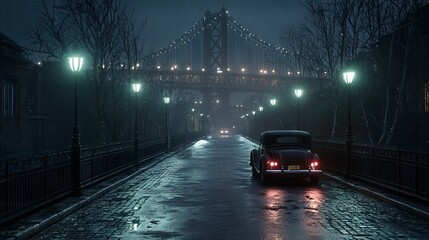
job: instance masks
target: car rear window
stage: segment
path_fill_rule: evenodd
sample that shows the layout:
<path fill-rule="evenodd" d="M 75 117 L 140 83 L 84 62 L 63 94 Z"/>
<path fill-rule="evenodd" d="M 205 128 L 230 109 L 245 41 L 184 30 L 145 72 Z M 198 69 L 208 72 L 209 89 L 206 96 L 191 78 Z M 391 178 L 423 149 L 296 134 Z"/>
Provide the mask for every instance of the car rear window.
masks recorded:
<path fill-rule="evenodd" d="M 282 136 L 284 137 L 279 137 L 275 138 L 275 143 L 279 144 L 292 143 L 300 144 L 303 143 L 303 139 L 301 137 L 289 136 Z"/>
<path fill-rule="evenodd" d="M 300 145 L 307 146 L 307 147 L 311 146 L 311 138 L 307 137 L 299 136 L 270 136 L 265 139 L 265 145 Z"/>

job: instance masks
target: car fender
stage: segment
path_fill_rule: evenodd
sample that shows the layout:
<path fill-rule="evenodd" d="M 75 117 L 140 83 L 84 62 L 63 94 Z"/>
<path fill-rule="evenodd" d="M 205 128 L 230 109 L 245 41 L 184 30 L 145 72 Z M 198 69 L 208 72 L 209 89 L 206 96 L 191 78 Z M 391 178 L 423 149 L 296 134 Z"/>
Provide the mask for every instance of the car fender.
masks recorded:
<path fill-rule="evenodd" d="M 259 161 L 258 170 L 263 169 L 261 168 L 262 166 L 263 163 L 264 169 L 267 169 L 266 165 L 269 158 L 268 154 L 266 153 L 265 153 L 260 157 Z"/>
<path fill-rule="evenodd" d="M 254 166 L 255 162 L 255 160 L 257 157 L 257 151 L 258 150 L 254 149 L 250 152 L 250 165 L 253 166 Z"/>

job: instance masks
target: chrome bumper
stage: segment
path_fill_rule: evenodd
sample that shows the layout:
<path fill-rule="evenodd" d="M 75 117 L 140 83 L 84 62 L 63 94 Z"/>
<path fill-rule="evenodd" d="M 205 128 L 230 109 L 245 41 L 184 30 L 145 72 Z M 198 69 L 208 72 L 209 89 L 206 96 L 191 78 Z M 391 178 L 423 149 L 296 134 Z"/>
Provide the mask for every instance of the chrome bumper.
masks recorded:
<path fill-rule="evenodd" d="M 285 175 L 298 175 L 302 174 L 302 175 L 306 174 L 310 175 L 315 174 L 321 174 L 322 172 L 322 170 L 266 170 L 265 173 L 268 174 Z"/>

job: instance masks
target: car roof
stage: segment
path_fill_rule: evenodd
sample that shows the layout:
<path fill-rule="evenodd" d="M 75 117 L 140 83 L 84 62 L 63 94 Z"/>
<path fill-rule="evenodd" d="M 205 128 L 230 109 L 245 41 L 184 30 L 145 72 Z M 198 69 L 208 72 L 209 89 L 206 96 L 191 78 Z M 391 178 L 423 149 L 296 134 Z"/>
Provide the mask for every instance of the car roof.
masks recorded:
<path fill-rule="evenodd" d="M 311 136 L 308 132 L 297 130 L 269 130 L 271 131 L 266 131 L 261 134 L 260 143 L 264 145 L 268 144 L 271 145 L 272 143 L 271 144 L 272 139 L 274 139 L 278 137 L 289 136 L 299 137 L 303 139 L 304 141 L 301 145 L 308 147 L 311 147 Z"/>
<path fill-rule="evenodd" d="M 270 135 L 268 136 L 274 135 L 272 136 L 285 135 L 301 136 L 305 136 L 310 137 L 312 136 L 307 132 L 305 131 L 295 130 L 269 130 L 271 131 L 266 131 L 261 134 L 261 136 L 265 136 Z"/>

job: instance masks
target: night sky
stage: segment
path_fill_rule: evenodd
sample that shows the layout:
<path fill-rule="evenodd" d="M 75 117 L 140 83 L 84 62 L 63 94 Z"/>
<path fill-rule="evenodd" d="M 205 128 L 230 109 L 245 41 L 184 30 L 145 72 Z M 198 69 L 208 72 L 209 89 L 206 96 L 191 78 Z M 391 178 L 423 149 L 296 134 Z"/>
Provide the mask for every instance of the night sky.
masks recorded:
<path fill-rule="evenodd" d="M 259 35 L 265 40 L 277 45 L 281 45 L 279 38 L 282 30 L 285 26 L 297 24 L 304 17 L 305 11 L 299 0 L 124 0 L 125 3 L 130 5 L 135 10 L 136 20 L 141 22 L 147 15 L 147 23 L 144 34 L 145 47 L 147 51 L 151 50 L 155 50 L 165 46 L 172 41 L 191 28 L 192 25 L 204 16 L 205 11 L 208 10 L 213 13 L 219 11 L 223 5 L 227 8 L 230 14 L 242 25 L 255 34 Z M 18 43 L 23 46 L 29 46 L 28 33 L 37 26 L 39 21 L 38 16 L 37 7 L 41 2 L 37 0 L 9 0 L 0 2 L 0 31 Z"/>

